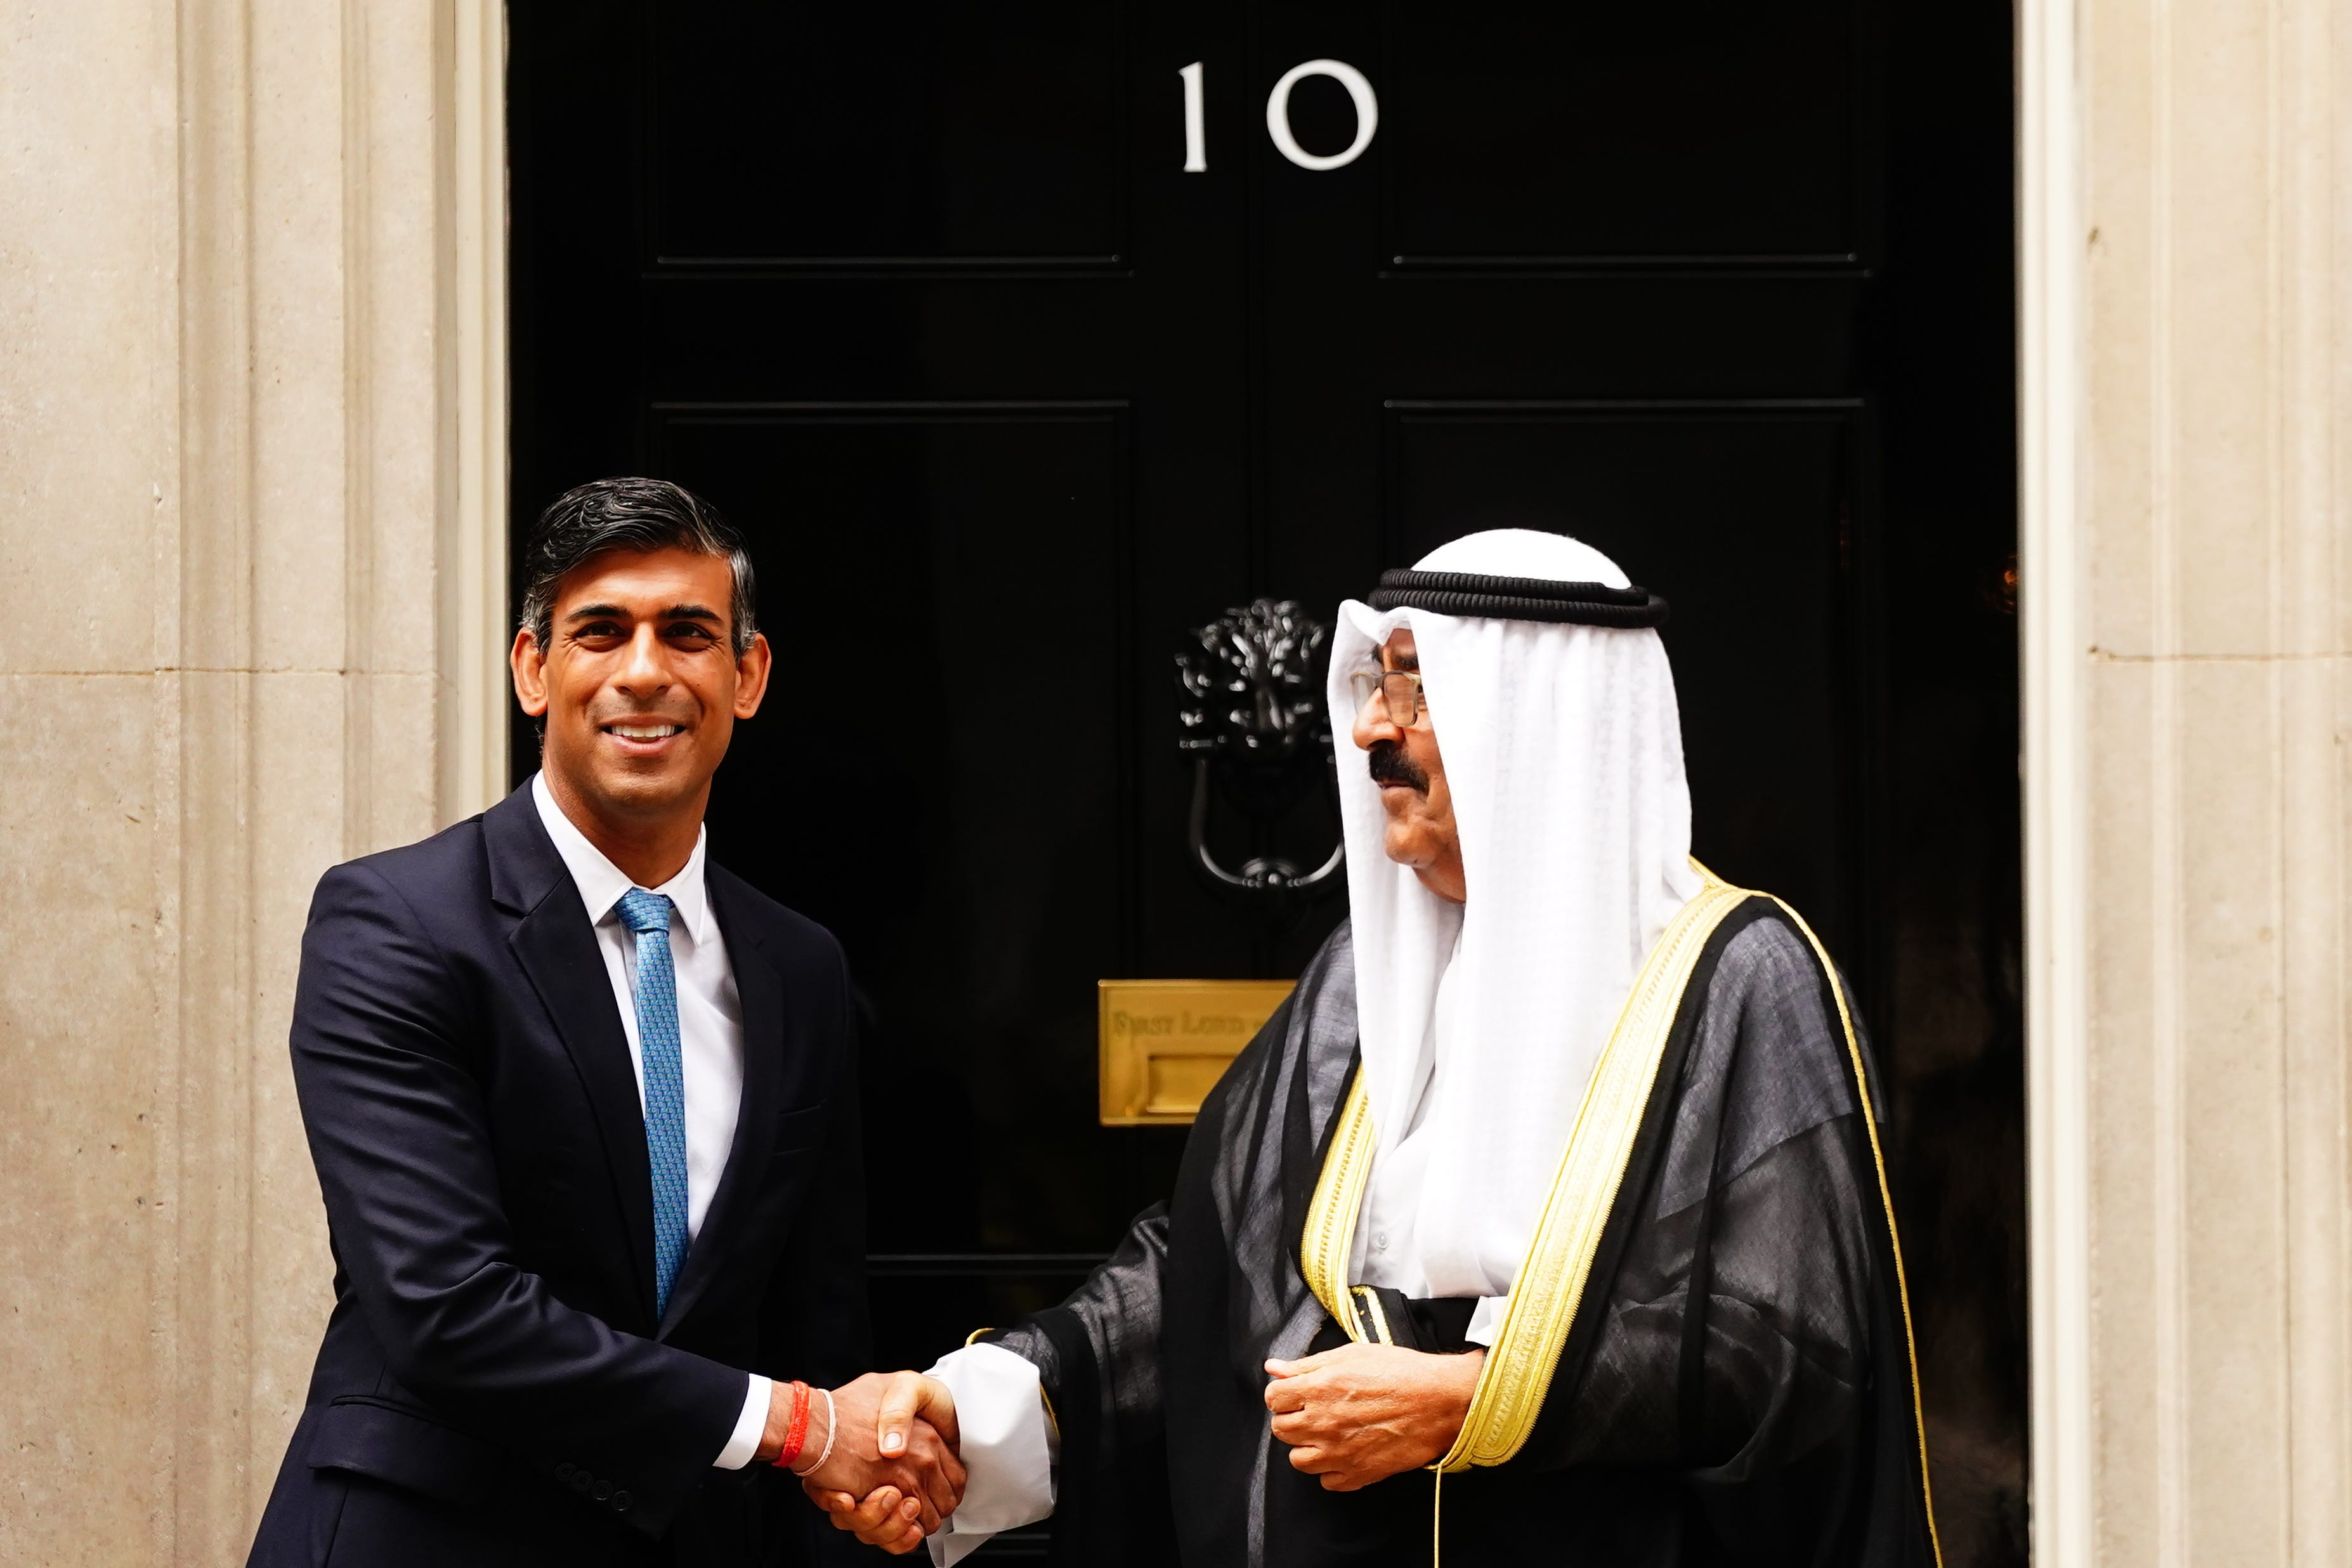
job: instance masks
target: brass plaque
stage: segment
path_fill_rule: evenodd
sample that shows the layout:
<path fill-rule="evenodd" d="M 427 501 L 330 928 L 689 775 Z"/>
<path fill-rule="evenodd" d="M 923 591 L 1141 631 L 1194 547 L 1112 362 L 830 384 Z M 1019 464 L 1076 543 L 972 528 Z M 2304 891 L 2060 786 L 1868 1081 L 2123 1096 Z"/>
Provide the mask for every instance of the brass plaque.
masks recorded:
<path fill-rule="evenodd" d="M 1294 989 L 1293 981 L 1202 981 L 1104 980 L 1099 982 L 1099 1110 L 1102 1125 L 1188 1125 L 1224 1069 Z"/>

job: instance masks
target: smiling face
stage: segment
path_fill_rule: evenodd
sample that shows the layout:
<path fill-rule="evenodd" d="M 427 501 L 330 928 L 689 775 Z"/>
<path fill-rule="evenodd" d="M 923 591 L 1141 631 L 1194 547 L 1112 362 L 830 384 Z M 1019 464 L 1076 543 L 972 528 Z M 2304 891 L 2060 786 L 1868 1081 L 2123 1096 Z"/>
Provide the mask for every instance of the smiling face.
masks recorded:
<path fill-rule="evenodd" d="M 558 802 L 578 822 L 583 813 L 613 837 L 640 841 L 691 840 L 699 825 L 713 773 L 727 751 L 734 721 L 755 714 L 767 685 L 771 656 L 764 637 L 757 637 L 740 658 L 733 652 L 729 617 L 732 582 L 728 561 L 679 547 L 641 552 L 615 549 L 592 557 L 564 575 L 554 596 L 549 647 L 542 651 L 528 629 L 519 634 L 510 657 L 517 693 L 524 711 L 545 720 L 542 767 Z M 604 837 L 583 821 L 593 841 Z"/>
<path fill-rule="evenodd" d="M 1440 751 L 1425 700 L 1412 724 L 1399 727 L 1376 692 L 1356 713 L 1351 735 L 1357 747 L 1368 753 L 1367 763 L 1385 810 L 1384 851 L 1390 859 L 1412 868 L 1426 887 L 1455 903 L 1466 900 L 1466 887 L 1455 820 Z M 1400 627 L 1379 651 L 1382 669 L 1419 671 L 1419 663 L 1412 631 Z"/>

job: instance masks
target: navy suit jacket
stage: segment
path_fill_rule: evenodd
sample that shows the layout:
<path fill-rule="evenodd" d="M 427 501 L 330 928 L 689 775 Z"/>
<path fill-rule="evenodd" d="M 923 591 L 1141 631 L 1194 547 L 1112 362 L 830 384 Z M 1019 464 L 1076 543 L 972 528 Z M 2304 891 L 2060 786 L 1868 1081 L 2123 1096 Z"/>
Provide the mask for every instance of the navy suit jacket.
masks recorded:
<path fill-rule="evenodd" d="M 585 909 L 526 790 L 429 840 L 334 868 L 320 882 L 305 934 L 291 1035 L 294 1075 L 336 1257 L 335 1300 L 305 1407 L 257 1534 L 254 1564 L 785 1563 L 836 1554 L 838 1539 L 789 1479 L 765 1466 L 714 1470 L 745 1401 L 747 1371 L 835 1385 L 869 1364 L 857 1075 L 846 965 L 832 936 L 714 865 L 707 883 L 742 1003 L 745 1079 L 732 1153 L 662 1317 L 656 1321 L 650 1175 L 638 1089 L 607 972 Z"/>

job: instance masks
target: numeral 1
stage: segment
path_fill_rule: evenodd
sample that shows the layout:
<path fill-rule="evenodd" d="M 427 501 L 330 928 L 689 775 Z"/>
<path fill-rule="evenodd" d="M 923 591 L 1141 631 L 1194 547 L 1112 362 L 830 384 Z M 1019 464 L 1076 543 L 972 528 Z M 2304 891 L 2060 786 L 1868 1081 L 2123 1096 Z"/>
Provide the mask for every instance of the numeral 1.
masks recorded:
<path fill-rule="evenodd" d="M 1186 155 L 1183 171 L 1189 173 L 1207 172 L 1202 62 L 1195 61 L 1179 71 L 1184 85 L 1184 112 Z"/>

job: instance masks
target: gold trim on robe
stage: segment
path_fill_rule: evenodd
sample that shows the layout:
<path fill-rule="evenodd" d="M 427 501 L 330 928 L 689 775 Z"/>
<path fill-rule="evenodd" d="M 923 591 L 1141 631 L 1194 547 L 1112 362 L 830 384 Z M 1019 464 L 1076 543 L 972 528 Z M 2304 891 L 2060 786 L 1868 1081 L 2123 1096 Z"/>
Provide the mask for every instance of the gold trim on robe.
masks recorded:
<path fill-rule="evenodd" d="M 1906 1342 L 1925 1510 L 1932 1552 L 1941 1568 L 1940 1541 L 1935 1520 L 1916 1359 L 1916 1338 L 1907 1295 L 1907 1285 L 1883 1149 L 1871 1100 L 1864 1057 L 1835 964 L 1823 943 L 1801 916 L 1782 900 L 1772 900 L 1805 936 L 1827 973 L 1860 1094 L 1861 1112 L 1870 1142 L 1882 1202 L 1885 1213 Z"/>
<path fill-rule="evenodd" d="M 1362 1342 L 1370 1338 L 1346 1279 L 1359 1217 L 1375 1149 L 1367 1089 L 1359 1070 L 1340 1110 L 1338 1125 L 1310 1202 L 1300 1249 L 1302 1272 L 1312 1292 L 1354 1342 Z"/>
<path fill-rule="evenodd" d="M 1594 1069 L 1526 1258 L 1517 1272 L 1502 1322 L 1481 1373 L 1462 1432 L 1437 1467 L 1449 1472 L 1506 1463 L 1521 1449 L 1536 1424 L 1626 1170 L 1684 992 L 1709 938 L 1722 920 L 1749 895 L 1706 873 L 1705 886 L 1663 932 L 1631 991 Z"/>
<path fill-rule="evenodd" d="M 1464 1426 L 1452 1448 L 1432 1467 L 1442 1473 L 1506 1464 L 1518 1453 L 1534 1428 L 1586 1287 L 1607 1220 L 1615 1205 L 1682 998 L 1707 942 L 1723 920 L 1755 893 L 1725 882 L 1694 860 L 1705 886 L 1666 928 L 1643 964 L 1596 1064 L 1528 1253 L 1517 1273 L 1502 1323 L 1482 1369 Z M 1337 1130 L 1310 1202 L 1301 1246 L 1301 1270 L 1314 1295 L 1356 1342 L 1371 1339 L 1347 1279 L 1357 1224 L 1377 1144 L 1360 1069 L 1341 1108 Z M 1811 945 L 1829 978 L 1857 1085 L 1889 1231 L 1895 1240 L 1893 1205 L 1860 1047 L 1835 966 L 1810 927 L 1788 905 L 1773 899 Z M 1910 1367 L 1923 1489 L 1927 1476 L 1924 1425 L 1920 1419 L 1916 1354 L 1899 1244 L 1895 1241 L 1895 1267 Z M 1924 1499 L 1938 1563 L 1931 1500 Z"/>

